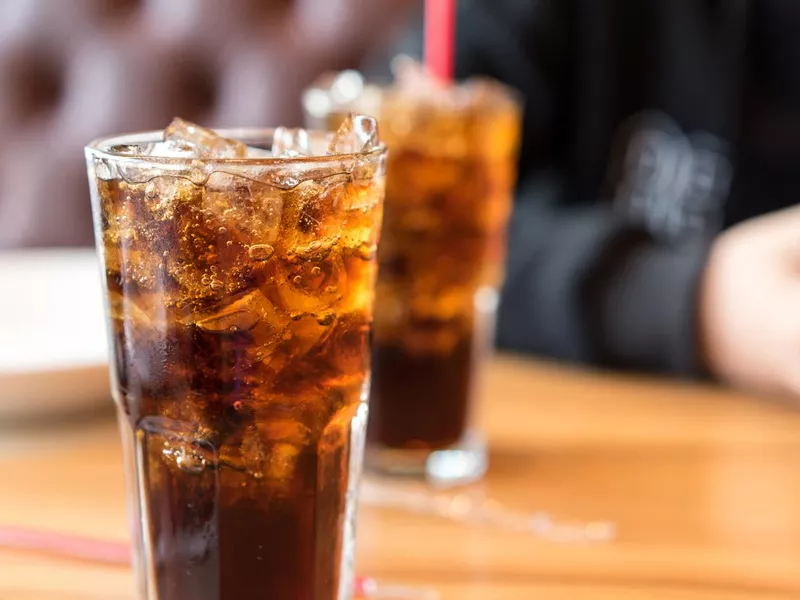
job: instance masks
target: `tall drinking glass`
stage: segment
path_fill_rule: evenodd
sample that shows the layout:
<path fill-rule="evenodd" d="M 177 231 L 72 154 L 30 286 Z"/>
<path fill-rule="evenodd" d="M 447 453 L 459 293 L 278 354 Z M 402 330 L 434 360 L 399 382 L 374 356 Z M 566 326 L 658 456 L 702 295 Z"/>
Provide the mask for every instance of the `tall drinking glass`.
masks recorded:
<path fill-rule="evenodd" d="M 355 497 L 363 457 L 376 248 L 382 213 L 385 151 L 375 136 L 374 121 L 359 117 L 332 140 L 324 135 L 283 129 L 226 131 L 222 136 L 178 120 L 164 133 L 145 133 L 95 141 L 86 150 L 98 249 L 103 264 L 112 355 L 112 391 L 118 410 L 129 490 L 139 594 L 141 600 L 240 600 L 254 597 L 299 600 L 343 600 L 351 598 Z"/>
<path fill-rule="evenodd" d="M 487 467 L 483 438 L 474 426 L 474 410 L 480 372 L 490 354 L 499 288 L 502 282 L 507 221 L 511 210 L 520 124 L 520 106 L 513 92 L 498 83 L 480 79 L 460 85 L 439 86 L 419 75 L 413 81 L 387 86 L 364 85 L 357 72 L 345 72 L 325 79 L 304 94 L 304 106 L 308 123 L 334 128 L 354 106 L 379 118 L 382 135 L 390 151 L 388 168 L 384 224 L 379 259 L 370 419 L 368 427 L 367 465 L 389 474 L 424 474 L 440 482 L 455 483 L 480 477 Z"/>

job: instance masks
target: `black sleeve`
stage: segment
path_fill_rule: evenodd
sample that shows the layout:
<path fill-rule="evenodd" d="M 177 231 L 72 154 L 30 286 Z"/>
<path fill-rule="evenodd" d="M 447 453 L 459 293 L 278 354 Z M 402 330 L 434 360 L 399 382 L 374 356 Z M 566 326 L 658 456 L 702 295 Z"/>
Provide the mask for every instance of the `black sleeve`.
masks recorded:
<path fill-rule="evenodd" d="M 562 128 L 569 122 L 570 2 L 563 0 L 542 0 L 522 3 L 511 0 L 464 0 L 460 1 L 457 57 L 457 75 L 486 74 L 519 88 L 526 100 L 518 191 L 509 236 L 506 284 L 501 299 L 497 333 L 499 346 L 567 360 L 608 366 L 696 375 L 700 371 L 695 353 L 695 288 L 708 252 L 702 243 L 677 248 L 658 243 L 643 230 L 630 225 L 606 203 L 568 201 L 562 183 L 565 174 L 558 158 L 564 154 Z"/>
<path fill-rule="evenodd" d="M 696 355 L 695 324 L 696 284 L 707 257 L 707 249 L 704 243 L 687 244 L 680 248 L 662 245 L 637 228 L 630 227 L 605 204 L 567 206 L 558 204 L 559 185 L 541 178 L 522 183 L 510 228 L 506 286 L 503 291 L 498 322 L 498 342 L 502 347 L 574 361 L 609 366 L 693 375 L 701 372 Z"/>

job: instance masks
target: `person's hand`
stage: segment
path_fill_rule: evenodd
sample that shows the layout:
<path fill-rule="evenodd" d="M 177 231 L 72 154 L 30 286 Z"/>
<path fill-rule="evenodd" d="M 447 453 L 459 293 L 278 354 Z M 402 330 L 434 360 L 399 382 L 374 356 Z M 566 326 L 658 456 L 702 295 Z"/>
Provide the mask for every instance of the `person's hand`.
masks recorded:
<path fill-rule="evenodd" d="M 704 361 L 714 375 L 736 386 L 767 394 L 789 395 L 800 398 L 800 207 L 793 207 L 744 222 L 721 234 L 713 244 L 707 265 L 700 282 L 698 316 L 698 328 Z"/>

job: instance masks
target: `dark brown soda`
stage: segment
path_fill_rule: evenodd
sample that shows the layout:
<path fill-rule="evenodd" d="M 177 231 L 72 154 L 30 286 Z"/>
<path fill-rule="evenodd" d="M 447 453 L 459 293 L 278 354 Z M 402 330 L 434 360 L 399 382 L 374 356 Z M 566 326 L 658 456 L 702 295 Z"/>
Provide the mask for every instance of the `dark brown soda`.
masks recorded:
<path fill-rule="evenodd" d="M 145 499 L 150 521 L 150 538 L 158 544 L 153 550 L 159 600 L 233 600 L 244 597 L 315 599 L 333 597 L 337 582 L 334 568 L 318 573 L 314 565 L 335 564 L 338 549 L 335 538 L 327 540 L 327 547 L 318 547 L 315 537 L 316 517 L 321 512 L 316 489 L 317 456 L 312 452 L 305 452 L 300 458 L 291 495 L 277 495 L 265 484 L 224 464 L 202 473 L 183 472 L 167 467 L 156 455 L 159 449 L 148 443 L 150 453 L 146 471 L 149 487 Z M 330 552 L 326 561 L 316 562 L 315 552 Z M 324 595 L 315 596 L 316 588 L 329 590 Z M 327 513 L 341 506 L 325 507 Z"/>
<path fill-rule="evenodd" d="M 463 436 L 467 427 L 474 365 L 471 340 L 463 337 L 451 352 L 446 354 L 413 354 L 400 346 L 389 343 L 376 343 L 373 350 L 373 372 L 368 439 L 370 443 L 381 447 L 399 449 L 424 449 L 433 450 L 446 448 L 458 442 Z"/>
<path fill-rule="evenodd" d="M 329 177 L 317 170 L 314 177 L 287 190 L 248 178 L 213 173 L 204 185 L 176 176 L 161 176 L 140 182 L 93 180 L 106 276 L 113 345 L 113 393 L 120 412 L 129 486 L 137 497 L 134 528 L 136 552 L 150 600 L 238 600 L 253 598 L 284 600 L 335 600 L 346 581 L 340 581 L 340 572 L 351 573 L 354 466 L 360 465 L 366 414 L 363 391 L 370 364 L 369 344 L 376 263 L 374 258 L 381 213 L 379 184 L 336 172 Z"/>
<path fill-rule="evenodd" d="M 407 94 L 402 86 L 387 89 L 381 97 L 380 118 L 382 137 L 390 147 L 383 230 L 378 252 L 379 272 L 376 291 L 375 322 L 368 439 L 375 466 L 392 470 L 394 458 L 380 459 L 381 450 L 431 451 L 447 449 L 463 441 L 468 431 L 478 363 L 488 354 L 494 310 L 483 306 L 481 299 L 494 295 L 502 282 L 506 226 L 510 214 L 515 152 L 519 128 L 519 110 L 505 90 L 480 84 L 421 97 Z M 408 452 L 408 461 L 398 456 L 401 470 L 416 460 L 416 452 Z"/>
<path fill-rule="evenodd" d="M 240 334 L 231 334 L 209 346 L 197 330 L 178 328 L 178 336 L 137 341 L 138 361 L 128 355 L 117 368 L 127 408 L 142 457 L 140 499 L 147 517 L 150 554 L 159 600 L 233 600 L 244 597 L 293 598 L 300 600 L 333 600 L 338 584 L 342 524 L 348 484 L 349 429 L 340 427 L 339 421 L 349 424 L 349 418 L 341 418 L 360 403 L 360 385 L 335 387 L 327 391 L 309 390 L 300 377 L 294 379 L 289 372 L 272 387 L 278 397 L 295 398 L 297 404 L 262 398 L 246 385 L 252 369 L 236 358 Z M 368 327 L 352 330 L 344 323 L 337 344 L 327 351 L 348 354 L 367 352 Z M 315 432 L 302 448 L 291 445 L 273 425 L 283 419 L 289 425 L 300 422 Z M 212 367 L 223 371 L 215 382 L 196 375 L 194 383 L 177 377 L 181 365 L 190 365 L 195 373 L 209 372 Z M 253 443 L 247 436 L 262 430 L 264 473 L 254 472 Z M 173 379 L 163 379 L 153 372 L 154 353 L 167 359 Z M 282 477 L 268 471 L 285 458 L 288 450 L 292 469 Z M 152 375 L 144 386 L 138 378 L 143 371 Z M 219 365 L 219 356 L 228 356 L 227 367 Z M 323 369 L 319 362 L 305 363 Z"/>

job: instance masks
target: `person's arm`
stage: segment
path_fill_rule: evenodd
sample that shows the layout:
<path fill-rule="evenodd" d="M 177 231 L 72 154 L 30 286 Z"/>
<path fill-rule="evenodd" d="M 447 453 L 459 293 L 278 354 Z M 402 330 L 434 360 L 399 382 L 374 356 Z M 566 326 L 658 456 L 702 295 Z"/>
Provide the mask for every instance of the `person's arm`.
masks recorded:
<path fill-rule="evenodd" d="M 605 204 L 568 206 L 558 202 L 559 186 L 542 178 L 528 178 L 521 186 L 510 229 L 506 284 L 503 291 L 498 324 L 498 343 L 505 348 L 547 355 L 562 359 L 610 366 L 687 374 L 698 374 L 701 367 L 696 355 L 695 322 L 697 283 L 706 260 L 707 248 L 701 244 L 678 249 L 659 244 L 642 231 L 628 226 Z"/>
<path fill-rule="evenodd" d="M 517 3 L 506 0 L 476 0 L 460 2 L 457 69 L 459 76 L 486 74 L 517 87 L 526 98 L 518 193 L 510 230 L 506 284 L 502 296 L 498 326 L 498 342 L 502 347 L 574 361 L 621 367 L 689 374 L 700 372 L 695 346 L 696 284 L 708 253 L 703 244 L 675 248 L 657 243 L 644 230 L 631 226 L 608 205 L 599 202 L 583 203 L 568 200 L 561 183 L 564 173 L 559 169 L 563 123 L 569 123 L 570 87 L 570 3 L 563 0 Z"/>

